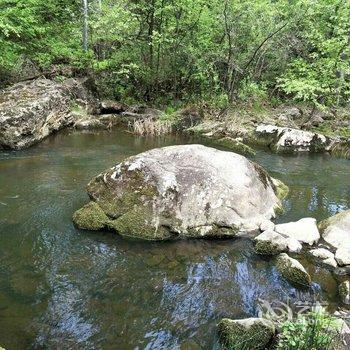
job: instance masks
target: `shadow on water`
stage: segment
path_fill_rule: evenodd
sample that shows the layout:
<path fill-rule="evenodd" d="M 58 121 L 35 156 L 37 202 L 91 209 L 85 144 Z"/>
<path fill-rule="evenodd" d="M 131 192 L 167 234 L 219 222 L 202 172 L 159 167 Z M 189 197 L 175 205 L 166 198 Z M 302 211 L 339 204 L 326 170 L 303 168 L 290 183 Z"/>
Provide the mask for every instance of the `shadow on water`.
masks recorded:
<path fill-rule="evenodd" d="M 299 292 L 281 278 L 272 261 L 261 259 L 253 253 L 251 241 L 245 240 L 190 240 L 154 243 L 124 240 L 112 233 L 91 233 L 76 231 L 71 222 L 71 214 L 86 201 L 85 186 L 92 177 L 126 157 L 155 147 L 196 141 L 172 136 L 153 139 L 135 137 L 123 131 L 103 132 L 98 133 L 61 133 L 28 150 L 16 152 L 0 151 L 0 344 L 9 349 L 41 348 L 78 349 L 207 349 L 212 347 L 217 321 L 223 317 L 244 317 L 257 315 L 259 308 L 258 298 L 269 301 L 309 301 L 315 299 L 332 303 L 337 303 L 336 283 L 327 271 L 307 265 L 315 283 L 310 291 Z M 290 186 L 290 194 L 285 203 L 286 211 L 277 221 L 285 221 L 310 216 L 322 219 L 348 207 L 350 202 L 349 174 L 350 168 L 349 161 L 321 155 L 313 156 L 278 156 L 260 150 L 253 159 Z"/>

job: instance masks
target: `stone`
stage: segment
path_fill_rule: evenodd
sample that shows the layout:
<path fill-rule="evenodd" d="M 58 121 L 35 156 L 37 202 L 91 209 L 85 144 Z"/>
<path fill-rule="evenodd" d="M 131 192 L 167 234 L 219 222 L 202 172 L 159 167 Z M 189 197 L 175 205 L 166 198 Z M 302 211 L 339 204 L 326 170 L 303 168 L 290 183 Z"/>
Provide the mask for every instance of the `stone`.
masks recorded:
<path fill-rule="evenodd" d="M 101 102 L 100 106 L 101 114 L 119 114 L 127 110 L 127 106 L 122 103 L 116 101 L 110 100 L 105 100 Z"/>
<path fill-rule="evenodd" d="M 336 141 L 321 134 L 302 130 L 285 127 L 280 127 L 272 125 L 259 125 L 255 131 L 257 136 L 265 140 L 265 143 L 277 152 L 287 153 L 294 152 L 319 152 L 330 151 Z"/>
<path fill-rule="evenodd" d="M 346 265 L 350 265 L 350 247 L 348 247 L 344 246 L 337 249 L 335 255 L 335 260 L 337 261 L 338 265 L 342 266 Z"/>
<path fill-rule="evenodd" d="M 348 280 L 346 280 L 341 283 L 338 288 L 339 292 L 339 295 L 341 299 L 344 304 L 350 305 L 350 281 Z"/>
<path fill-rule="evenodd" d="M 73 221 L 76 227 L 81 229 L 94 230 L 100 230 L 106 227 L 109 222 L 109 219 L 103 211 L 98 205 L 98 204 L 94 202 L 90 202 L 80 209 L 74 213 L 73 217 Z"/>
<path fill-rule="evenodd" d="M 244 144 L 243 142 L 231 137 L 226 137 L 213 141 L 215 145 L 221 146 L 237 153 L 250 156 L 253 156 L 257 153 L 252 148 Z"/>
<path fill-rule="evenodd" d="M 264 220 L 261 224 L 260 226 L 260 230 L 263 232 L 268 230 L 272 230 L 273 232 L 275 225 L 272 221 L 268 220 Z"/>
<path fill-rule="evenodd" d="M 271 321 L 261 318 L 250 318 L 238 320 L 233 320 L 225 318 L 220 321 L 218 325 L 218 333 L 220 345 L 222 350 L 228 350 L 235 349 L 239 350 L 243 349 L 256 350 L 263 350 L 268 346 L 275 334 L 275 326 Z"/>
<path fill-rule="evenodd" d="M 254 239 L 255 243 L 255 250 L 258 254 L 265 255 L 276 255 L 287 250 L 287 243 L 285 238 L 279 234 L 271 230 L 269 230 L 262 233 Z"/>
<path fill-rule="evenodd" d="M 275 226 L 275 231 L 285 237 L 289 237 L 294 238 L 300 242 L 312 245 L 315 243 L 317 243 L 320 238 L 320 234 L 317 227 L 316 223 L 316 219 L 312 218 L 304 218 L 294 222 L 289 222 L 284 224 L 280 224 Z"/>
<path fill-rule="evenodd" d="M 322 234 L 322 238 L 335 250 L 339 248 L 345 248 L 350 249 L 350 210 L 346 210 L 335 215 L 319 223 L 319 228 Z"/>
<path fill-rule="evenodd" d="M 275 231 L 285 237 L 289 237 L 294 238 L 300 242 L 312 245 L 315 243 L 317 243 L 320 238 L 320 234 L 316 223 L 316 219 L 312 218 L 303 218 L 298 221 L 275 225 Z"/>
<path fill-rule="evenodd" d="M 88 184 L 87 189 L 90 198 L 105 214 L 110 220 L 108 227 L 122 235 L 151 240 L 190 237 L 223 237 L 234 236 L 243 232 L 252 233 L 258 230 L 261 223 L 272 218 L 281 207 L 281 201 L 284 191 L 278 190 L 282 183 L 270 177 L 264 169 L 240 155 L 222 151 L 200 145 L 182 145 L 154 149 L 129 158 L 99 175 Z"/>
<path fill-rule="evenodd" d="M 289 252 L 294 253 L 300 253 L 302 250 L 302 245 L 297 239 L 290 237 L 288 238 L 286 238 L 287 247 Z"/>
<path fill-rule="evenodd" d="M 13 149 L 21 149 L 26 148 L 40 141 L 52 133 L 57 131 L 73 123 L 73 119 L 71 113 L 72 105 L 79 100 L 79 103 L 93 104 L 95 100 L 87 90 L 85 84 L 86 80 L 68 79 L 64 80 L 62 83 L 47 79 L 37 79 L 37 80 L 22 82 L 0 91 L 0 148 Z"/>
<path fill-rule="evenodd" d="M 285 108 L 284 114 L 289 118 L 292 119 L 298 119 L 302 117 L 302 112 L 299 108 L 295 107 Z"/>
<path fill-rule="evenodd" d="M 337 263 L 335 259 L 334 254 L 328 250 L 324 248 L 316 248 L 318 249 L 313 249 L 308 252 L 321 263 L 329 267 L 335 268 L 337 267 Z"/>
<path fill-rule="evenodd" d="M 276 264 L 277 268 L 281 275 L 294 285 L 303 288 L 309 288 L 311 285 L 311 278 L 310 276 L 300 262 L 290 257 L 285 253 L 281 253 L 276 260 Z"/>

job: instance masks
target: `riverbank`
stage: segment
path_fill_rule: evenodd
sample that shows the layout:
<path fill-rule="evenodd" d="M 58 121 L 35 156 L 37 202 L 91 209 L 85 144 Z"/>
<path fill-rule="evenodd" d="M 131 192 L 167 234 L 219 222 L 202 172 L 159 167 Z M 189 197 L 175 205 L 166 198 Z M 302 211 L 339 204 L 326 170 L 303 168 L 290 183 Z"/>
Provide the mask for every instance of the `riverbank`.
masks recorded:
<path fill-rule="evenodd" d="M 282 105 L 275 107 L 261 104 L 249 105 L 238 105 L 223 109 L 214 107 L 208 103 L 199 103 L 176 109 L 158 109 L 141 104 L 129 106 L 121 102 L 100 99 L 93 80 L 85 78 L 63 78 L 59 79 L 39 79 L 19 83 L 0 91 L 0 148 L 20 149 L 32 146 L 51 134 L 68 127 L 84 130 L 109 129 L 123 125 L 135 134 L 155 136 L 174 132 L 190 134 L 206 139 L 220 146 L 245 154 L 253 154 L 255 145 L 264 146 L 277 153 L 314 152 L 325 152 L 346 158 L 350 158 L 350 117 L 349 110 L 343 109 L 323 111 L 310 109 L 307 105 Z"/>

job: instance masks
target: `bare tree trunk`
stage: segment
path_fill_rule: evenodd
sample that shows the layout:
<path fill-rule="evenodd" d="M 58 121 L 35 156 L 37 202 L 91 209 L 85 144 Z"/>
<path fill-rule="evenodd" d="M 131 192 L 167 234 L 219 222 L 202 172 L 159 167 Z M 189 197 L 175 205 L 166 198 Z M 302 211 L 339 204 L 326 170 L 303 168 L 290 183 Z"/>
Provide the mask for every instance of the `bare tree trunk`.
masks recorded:
<path fill-rule="evenodd" d="M 86 52 L 88 49 L 88 0 L 82 0 L 83 10 L 83 31 L 82 35 L 83 39 L 83 50 Z"/>

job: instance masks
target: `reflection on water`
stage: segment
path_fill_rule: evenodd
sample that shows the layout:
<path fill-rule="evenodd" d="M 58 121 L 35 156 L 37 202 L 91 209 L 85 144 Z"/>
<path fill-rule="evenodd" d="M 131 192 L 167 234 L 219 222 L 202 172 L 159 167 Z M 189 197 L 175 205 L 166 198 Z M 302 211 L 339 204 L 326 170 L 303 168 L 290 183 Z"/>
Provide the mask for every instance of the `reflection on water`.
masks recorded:
<path fill-rule="evenodd" d="M 75 230 L 71 222 L 71 213 L 86 201 L 85 186 L 91 177 L 126 157 L 154 147 L 192 141 L 177 137 L 151 139 L 137 138 L 120 130 L 111 132 L 59 134 L 28 150 L 17 152 L 1 151 L 0 156 L 0 344 L 8 349 L 42 348 L 79 349 L 208 349 L 214 345 L 216 322 L 223 317 L 244 317 L 258 315 L 258 300 L 306 301 L 314 298 L 331 302 L 337 302 L 336 285 L 331 273 L 305 263 L 313 277 L 314 284 L 310 291 L 300 293 L 282 279 L 271 261 L 261 259 L 253 253 L 251 242 L 244 240 L 202 240 L 152 243 L 124 240 L 111 233 L 89 233 Z M 350 199 L 349 175 L 349 161 L 330 158 L 326 155 L 310 156 L 278 156 L 259 151 L 255 160 L 290 186 L 290 194 L 285 204 L 286 211 L 279 222 L 311 216 L 321 219 L 349 207 Z"/>

